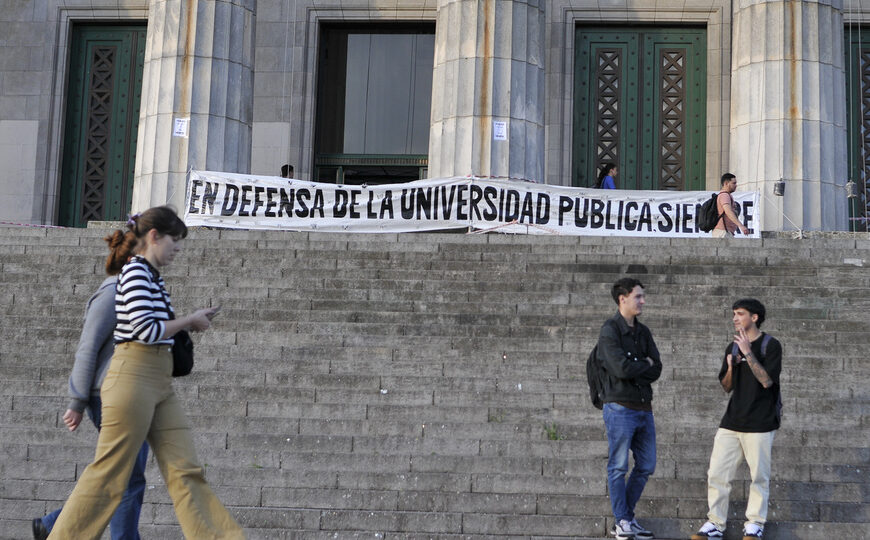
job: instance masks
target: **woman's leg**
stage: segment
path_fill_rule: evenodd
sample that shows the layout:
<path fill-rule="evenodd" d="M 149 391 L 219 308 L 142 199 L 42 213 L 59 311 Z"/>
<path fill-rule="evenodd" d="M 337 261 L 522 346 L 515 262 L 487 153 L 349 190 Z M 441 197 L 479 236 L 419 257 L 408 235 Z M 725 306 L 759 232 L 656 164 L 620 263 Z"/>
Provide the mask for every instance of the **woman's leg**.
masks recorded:
<path fill-rule="evenodd" d="M 127 487 L 135 459 L 150 428 L 155 405 L 160 396 L 151 379 L 142 376 L 143 368 L 147 372 L 146 360 L 134 350 L 120 346 L 116 350 L 102 388 L 102 422 L 94 461 L 83 472 L 52 530 L 49 538 L 77 540 L 99 539 L 112 517 Z"/>
<path fill-rule="evenodd" d="M 50 534 L 58 517 L 62 510 L 62 508 L 59 508 L 41 518 L 40 519 L 44 527 Z"/>
<path fill-rule="evenodd" d="M 110 522 L 110 540 L 141 540 L 138 531 L 139 519 L 143 502 L 146 483 L 144 474 L 146 466 L 149 446 L 145 441 L 135 459 L 134 465 L 123 497 Z"/>
<path fill-rule="evenodd" d="M 223 539 L 245 539 L 240 527 L 217 498 L 206 482 L 203 469 L 196 455 L 189 423 L 177 397 L 173 394 L 157 405 L 148 438 L 174 504 L 176 514 L 185 537 L 200 540 Z"/>

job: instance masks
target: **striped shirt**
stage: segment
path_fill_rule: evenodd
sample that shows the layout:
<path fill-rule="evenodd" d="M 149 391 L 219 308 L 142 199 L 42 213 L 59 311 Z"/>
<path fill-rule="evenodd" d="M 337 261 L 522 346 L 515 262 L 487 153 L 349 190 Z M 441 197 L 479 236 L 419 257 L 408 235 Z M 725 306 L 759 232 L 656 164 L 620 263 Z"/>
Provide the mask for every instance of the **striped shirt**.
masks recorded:
<path fill-rule="evenodd" d="M 122 268 L 116 288 L 115 303 L 117 322 L 114 333 L 114 342 L 118 344 L 133 341 L 145 344 L 173 344 L 173 337 L 164 338 L 165 328 L 164 321 L 175 318 L 168 293 L 166 293 L 164 282 L 158 271 L 143 257 L 136 255 Z"/>

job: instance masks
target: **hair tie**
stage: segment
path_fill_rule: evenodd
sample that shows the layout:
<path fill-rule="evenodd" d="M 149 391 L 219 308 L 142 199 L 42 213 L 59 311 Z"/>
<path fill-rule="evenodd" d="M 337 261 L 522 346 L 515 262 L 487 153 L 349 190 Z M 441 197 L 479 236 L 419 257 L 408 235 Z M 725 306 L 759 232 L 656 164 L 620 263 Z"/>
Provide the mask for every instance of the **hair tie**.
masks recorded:
<path fill-rule="evenodd" d="M 140 217 L 141 213 L 136 213 L 134 214 L 129 216 L 127 221 L 126 224 L 130 229 L 132 229 L 136 226 L 137 222 L 136 220 Z"/>

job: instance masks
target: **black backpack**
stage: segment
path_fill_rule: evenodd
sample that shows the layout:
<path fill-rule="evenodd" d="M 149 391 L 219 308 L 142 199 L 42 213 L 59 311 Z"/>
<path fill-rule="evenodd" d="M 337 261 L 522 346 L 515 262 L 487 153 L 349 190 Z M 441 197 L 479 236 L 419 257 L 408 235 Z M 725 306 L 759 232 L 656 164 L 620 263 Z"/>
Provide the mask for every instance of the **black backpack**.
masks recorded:
<path fill-rule="evenodd" d="M 592 404 L 599 409 L 603 409 L 604 390 L 605 388 L 604 382 L 607 374 L 597 354 L 597 343 L 588 356 L 586 364 L 586 372 Z M 613 324 L 610 319 L 605 324 Z"/>
<path fill-rule="evenodd" d="M 598 409 L 603 409 L 604 389 L 604 379 L 606 373 L 597 355 L 597 343 L 588 356 L 586 364 L 586 370 L 591 400 L 593 405 Z"/>
<path fill-rule="evenodd" d="M 715 228 L 724 215 L 724 214 L 717 214 L 717 198 L 720 193 L 714 193 L 710 198 L 702 204 L 696 216 L 696 221 L 699 229 L 704 232 L 709 232 Z"/>

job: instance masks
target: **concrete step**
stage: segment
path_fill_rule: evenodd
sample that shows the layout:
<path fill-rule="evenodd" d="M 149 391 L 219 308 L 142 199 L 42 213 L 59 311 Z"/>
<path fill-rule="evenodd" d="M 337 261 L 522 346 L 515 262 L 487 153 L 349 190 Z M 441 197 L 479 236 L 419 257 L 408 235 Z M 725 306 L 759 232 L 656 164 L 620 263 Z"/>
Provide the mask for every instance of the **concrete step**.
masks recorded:
<path fill-rule="evenodd" d="M 722 352 L 732 335 L 729 306 L 739 296 L 759 296 L 770 310 L 765 328 L 784 342 L 784 423 L 775 443 L 769 538 L 860 538 L 867 529 L 867 452 L 868 398 L 859 381 L 866 379 L 868 284 L 866 270 L 845 259 L 870 260 L 870 240 L 860 235 L 791 239 L 773 236 L 740 242 L 442 234 L 360 236 L 311 233 L 193 230 L 180 257 L 164 273 L 179 312 L 221 302 L 225 310 L 208 333 L 196 336 L 196 372 L 174 383 L 195 428 L 196 443 L 210 482 L 246 528 L 248 538 L 572 538 L 601 537 L 612 523 L 604 479 L 606 444 L 600 412 L 589 405 L 583 364 L 603 320 L 614 312 L 609 285 L 622 274 L 639 275 L 649 289 L 644 321 L 653 329 L 666 367 L 655 391 L 659 462 L 638 509 L 641 520 L 662 538 L 686 538 L 702 523 L 706 511 L 705 478 L 712 438 L 727 401 L 716 380 Z M 84 303 L 101 280 L 105 230 L 0 228 L 0 299 L 8 308 L 0 326 L 0 464 L 0 536 L 27 537 L 30 517 L 52 509 L 71 489 L 77 475 L 93 455 L 96 432 L 88 423 L 71 435 L 61 424 L 68 375 L 77 343 Z M 181 538 L 168 498 L 152 458 L 141 531 L 151 537 Z M 749 483 L 743 466 L 734 483 L 728 538 L 736 538 Z"/>

